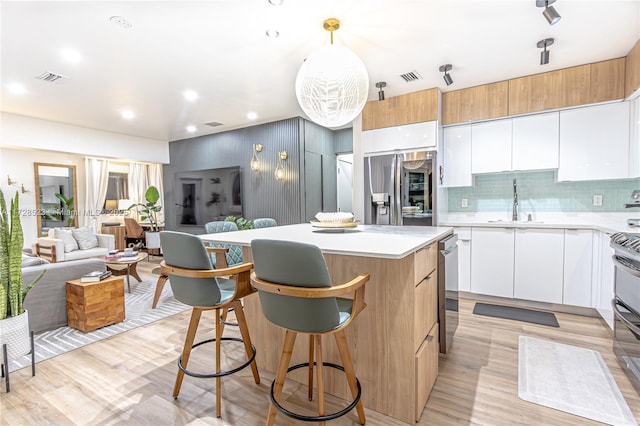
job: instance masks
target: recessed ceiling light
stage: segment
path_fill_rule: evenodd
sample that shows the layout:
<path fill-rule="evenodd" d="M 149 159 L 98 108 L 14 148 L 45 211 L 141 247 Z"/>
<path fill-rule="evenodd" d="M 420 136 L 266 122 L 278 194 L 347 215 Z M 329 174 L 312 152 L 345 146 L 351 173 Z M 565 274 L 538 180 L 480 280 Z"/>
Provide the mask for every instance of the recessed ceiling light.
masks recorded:
<path fill-rule="evenodd" d="M 122 110 L 121 109 L 121 114 L 122 118 L 127 119 L 125 120 L 130 120 L 134 118 L 135 118 L 135 114 L 133 111 L 126 109 Z"/>
<path fill-rule="evenodd" d="M 282 5 L 284 0 L 268 0 L 270 4 L 277 6 L 278 6 Z"/>
<path fill-rule="evenodd" d="M 257 119 L 257 113 L 253 112 L 249 112 L 248 114 L 247 112 L 247 117 L 249 120 L 253 120 Z"/>
<path fill-rule="evenodd" d="M 275 38 L 279 37 L 280 32 L 274 29 L 270 29 L 265 32 L 267 36 L 271 38 Z"/>
<path fill-rule="evenodd" d="M 197 130 L 196 126 L 192 125 L 188 125 L 187 127 L 186 125 L 186 129 L 189 133 L 193 133 Z"/>
<path fill-rule="evenodd" d="M 23 95 L 27 93 L 26 89 L 22 84 L 18 83 L 11 83 L 7 85 L 9 92 L 15 95 Z"/>
<path fill-rule="evenodd" d="M 124 29 L 128 29 L 132 27 L 132 23 L 125 18 L 121 16 L 113 16 L 111 17 L 110 18 L 110 22 Z"/>
<path fill-rule="evenodd" d="M 199 96 L 198 95 L 195 91 L 191 90 L 188 90 L 184 92 L 184 96 L 186 100 L 190 101 L 194 101 L 198 99 Z"/>
<path fill-rule="evenodd" d="M 71 49 L 66 49 L 60 50 L 60 53 L 63 59 L 67 61 L 72 63 L 76 63 L 81 62 L 82 58 L 78 51 Z"/>

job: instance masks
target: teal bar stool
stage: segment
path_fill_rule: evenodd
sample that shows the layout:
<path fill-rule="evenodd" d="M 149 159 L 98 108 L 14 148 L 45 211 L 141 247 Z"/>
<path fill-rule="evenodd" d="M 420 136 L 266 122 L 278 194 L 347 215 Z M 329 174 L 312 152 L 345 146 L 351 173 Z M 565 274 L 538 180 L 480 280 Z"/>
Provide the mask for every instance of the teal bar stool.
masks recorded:
<path fill-rule="evenodd" d="M 253 228 L 256 229 L 264 228 L 269 227 L 273 227 L 277 226 L 277 222 L 275 219 L 271 218 L 259 218 L 253 220 Z"/>
<path fill-rule="evenodd" d="M 359 424 L 365 424 L 364 408 L 360 400 L 361 386 L 356 376 L 345 334 L 344 329 L 366 306 L 364 300 L 364 284 L 370 280 L 369 274 L 362 274 L 347 283 L 333 285 L 323 256 L 318 247 L 307 244 L 276 240 L 256 239 L 251 244 L 255 270 L 251 275 L 251 283 L 258 291 L 264 316 L 272 323 L 285 329 L 285 339 L 275 379 L 271 386 L 271 402 L 266 425 L 273 425 L 277 411 L 297 420 L 323 422 L 345 415 L 356 407 Z M 317 374 L 318 400 L 318 416 L 306 416 L 289 411 L 279 403 L 287 372 L 304 367 L 309 368 L 309 399 L 312 399 L 314 366 Z M 345 371 L 348 384 L 354 400 L 344 409 L 327 415 L 324 408 L 324 394 L 323 365 Z M 288 367 L 298 332 L 310 335 L 309 362 Z M 343 366 L 322 361 L 322 335 L 334 335 Z M 351 293 L 355 296 L 352 300 L 340 297 Z"/>
<path fill-rule="evenodd" d="M 192 313 L 186 336 L 182 354 L 178 361 L 178 371 L 172 397 L 177 398 L 185 375 L 201 378 L 216 378 L 216 416 L 221 417 L 221 378 L 239 371 L 250 365 L 255 382 L 259 384 L 260 380 L 255 358 L 256 350 L 251 342 L 244 312 L 240 299 L 255 292 L 250 285 L 250 272 L 253 265 L 249 263 L 222 269 L 214 269 L 211 259 L 201 240 L 196 235 L 170 231 L 161 231 L 160 237 L 164 260 L 161 264 L 163 274 L 169 277 L 169 281 L 176 300 L 192 306 Z M 216 351 L 215 373 L 206 374 L 187 371 L 187 365 L 192 349 L 215 341 Z M 234 341 L 243 342 L 247 359 L 242 365 L 225 371 L 221 370 L 220 343 L 224 341 Z M 209 310 L 215 310 L 215 338 L 210 339 L 194 344 L 196 332 L 202 313 Z M 220 319 L 220 311 L 231 307 L 234 308 L 241 333 L 242 339 L 222 337 L 224 327 Z M 226 279 L 227 276 L 233 276 L 235 279 Z"/>

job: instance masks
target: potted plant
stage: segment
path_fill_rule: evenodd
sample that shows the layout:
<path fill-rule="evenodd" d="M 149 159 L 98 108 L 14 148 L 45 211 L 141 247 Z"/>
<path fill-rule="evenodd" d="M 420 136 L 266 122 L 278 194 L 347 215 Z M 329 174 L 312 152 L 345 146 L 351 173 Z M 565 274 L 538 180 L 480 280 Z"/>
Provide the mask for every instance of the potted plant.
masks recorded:
<path fill-rule="evenodd" d="M 0 189 L 0 345 L 7 343 L 7 350 L 9 358 L 26 354 L 31 350 L 29 331 L 28 313 L 24 308 L 24 300 L 29 291 L 34 287 L 43 275 L 45 271 L 38 275 L 34 281 L 24 288 L 23 284 L 22 263 L 22 250 L 24 239 L 20 220 L 18 203 L 19 199 L 18 190 L 10 205 L 10 212 L 8 213 L 3 191 Z M 3 362 L 6 367 L 8 359 Z"/>
<path fill-rule="evenodd" d="M 67 198 L 62 194 L 56 193 L 55 196 L 57 198 L 62 202 L 63 206 L 63 210 L 60 216 L 61 218 L 66 217 L 66 221 L 67 227 L 73 227 L 74 225 L 75 214 L 74 197 Z"/>
<path fill-rule="evenodd" d="M 162 206 L 158 204 L 160 196 L 158 189 L 154 186 L 150 186 L 145 193 L 145 197 L 146 203 L 137 203 L 132 205 L 127 209 L 137 208 L 140 214 L 140 218 L 143 222 L 148 220 L 150 230 L 145 232 L 145 244 L 148 249 L 155 249 L 160 248 L 159 228 L 156 214 L 162 210 Z"/>
<path fill-rule="evenodd" d="M 252 229 L 253 225 L 253 220 L 246 220 L 245 218 L 241 217 L 236 217 L 231 215 L 226 217 L 225 220 L 226 221 L 232 222 L 236 224 L 238 228 L 238 230 L 245 230 Z"/>

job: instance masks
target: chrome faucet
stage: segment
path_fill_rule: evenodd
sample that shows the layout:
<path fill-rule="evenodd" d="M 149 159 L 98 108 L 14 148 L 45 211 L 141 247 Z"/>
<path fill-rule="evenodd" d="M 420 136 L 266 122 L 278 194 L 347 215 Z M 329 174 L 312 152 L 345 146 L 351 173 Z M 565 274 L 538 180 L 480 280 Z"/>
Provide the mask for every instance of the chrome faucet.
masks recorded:
<path fill-rule="evenodd" d="M 513 201 L 512 220 L 517 222 L 518 218 L 518 209 L 517 211 L 518 205 L 518 204 L 517 181 L 515 177 L 513 180 L 513 192 L 514 190 Z"/>

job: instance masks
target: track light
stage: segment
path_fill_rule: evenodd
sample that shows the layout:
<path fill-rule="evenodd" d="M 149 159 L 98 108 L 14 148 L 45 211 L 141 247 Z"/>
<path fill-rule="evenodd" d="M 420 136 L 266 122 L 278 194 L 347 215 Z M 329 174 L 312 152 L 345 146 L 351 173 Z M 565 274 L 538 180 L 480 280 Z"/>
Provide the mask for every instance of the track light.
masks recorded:
<path fill-rule="evenodd" d="M 546 39 L 540 40 L 537 44 L 538 49 L 539 48 L 543 48 L 545 49 L 541 52 L 540 59 L 540 65 L 544 65 L 549 63 L 550 53 L 547 49 L 547 47 L 552 45 L 554 42 L 554 38 L 548 38 Z"/>
<path fill-rule="evenodd" d="M 453 79 L 452 78 L 448 72 L 452 69 L 452 65 L 451 64 L 447 64 L 439 67 L 439 71 L 444 73 L 444 74 L 443 78 L 447 86 L 451 85 L 453 83 Z"/>
<path fill-rule="evenodd" d="M 379 89 L 378 93 L 378 97 L 379 101 L 381 101 L 385 100 L 385 96 L 384 93 L 383 88 L 386 87 L 386 82 L 377 82 L 376 84 L 375 82 L 375 87 Z"/>
<path fill-rule="evenodd" d="M 536 7 L 544 7 L 543 15 L 550 25 L 556 24 L 561 18 L 559 14 L 552 5 L 556 0 L 536 0 Z"/>

